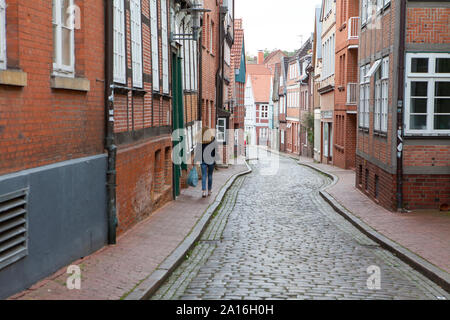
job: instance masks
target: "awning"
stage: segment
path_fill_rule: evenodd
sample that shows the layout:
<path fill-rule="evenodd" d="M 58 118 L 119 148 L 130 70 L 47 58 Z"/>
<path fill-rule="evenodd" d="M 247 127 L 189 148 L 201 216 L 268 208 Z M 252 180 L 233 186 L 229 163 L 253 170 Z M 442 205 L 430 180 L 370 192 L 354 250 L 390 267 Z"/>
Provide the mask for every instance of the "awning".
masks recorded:
<path fill-rule="evenodd" d="M 381 62 L 381 59 L 377 60 L 376 60 L 367 73 L 366 72 L 365 78 L 369 78 L 372 77 L 373 74 L 377 71 L 380 66 Z"/>

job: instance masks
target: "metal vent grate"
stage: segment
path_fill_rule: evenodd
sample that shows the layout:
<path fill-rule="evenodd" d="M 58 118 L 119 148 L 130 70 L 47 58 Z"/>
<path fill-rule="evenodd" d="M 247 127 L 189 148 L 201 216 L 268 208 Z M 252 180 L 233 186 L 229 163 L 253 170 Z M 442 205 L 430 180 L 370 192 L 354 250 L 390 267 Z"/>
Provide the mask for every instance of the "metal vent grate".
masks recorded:
<path fill-rule="evenodd" d="M 27 189 L 3 195 L 0 195 L 0 270 L 27 255 L 27 242 L 28 234 L 27 211 Z"/>

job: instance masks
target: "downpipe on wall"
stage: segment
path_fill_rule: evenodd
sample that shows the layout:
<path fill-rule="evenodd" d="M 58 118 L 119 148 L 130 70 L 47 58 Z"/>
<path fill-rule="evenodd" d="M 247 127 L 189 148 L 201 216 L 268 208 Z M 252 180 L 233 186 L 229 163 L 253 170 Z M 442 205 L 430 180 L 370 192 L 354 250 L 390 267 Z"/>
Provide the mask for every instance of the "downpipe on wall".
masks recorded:
<path fill-rule="evenodd" d="M 109 0 L 104 0 L 105 8 L 105 117 L 106 129 L 105 148 L 108 152 L 107 175 L 106 183 L 107 193 L 107 209 L 108 231 L 108 244 L 116 244 L 117 213 L 116 202 L 116 168 L 117 146 L 115 145 L 114 128 L 114 101 L 113 78 L 113 30 L 113 2 Z"/>
<path fill-rule="evenodd" d="M 406 14 L 406 0 L 400 0 L 400 26 L 399 35 L 400 39 L 399 44 L 398 73 L 398 88 L 397 111 L 397 170 L 396 174 L 397 178 L 397 210 L 400 211 L 405 212 L 403 205 L 403 154 L 404 144 L 403 140 L 404 134 L 404 111 L 403 113 L 404 105 L 404 86 L 405 42 Z"/>

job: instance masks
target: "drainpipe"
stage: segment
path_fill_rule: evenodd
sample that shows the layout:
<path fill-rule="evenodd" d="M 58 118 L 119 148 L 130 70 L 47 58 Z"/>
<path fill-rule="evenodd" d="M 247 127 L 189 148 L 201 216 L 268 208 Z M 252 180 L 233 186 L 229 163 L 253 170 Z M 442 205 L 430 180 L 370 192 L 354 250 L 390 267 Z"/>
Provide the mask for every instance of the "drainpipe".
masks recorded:
<path fill-rule="evenodd" d="M 202 77 L 203 73 L 202 71 L 203 67 L 202 58 L 203 54 L 201 53 L 203 52 L 202 47 L 203 28 L 200 28 L 199 33 L 199 39 L 197 42 L 197 47 L 198 53 L 197 57 L 198 61 L 197 60 L 198 72 L 198 120 L 202 122 L 202 127 L 203 127 L 202 111 L 203 89 L 203 84 Z M 203 21 L 202 24 L 204 23 Z"/>
<path fill-rule="evenodd" d="M 224 68 L 224 19 L 227 11 L 224 7 L 220 6 L 219 9 L 219 28 L 218 45 L 219 61 L 219 65 L 216 74 L 216 85 L 217 89 L 216 96 L 217 101 L 216 102 L 216 125 L 218 120 L 218 112 L 219 108 L 223 108 L 223 90 Z"/>
<path fill-rule="evenodd" d="M 108 0 L 105 0 L 105 86 L 105 115 L 106 131 L 105 148 L 108 152 L 107 175 L 107 181 L 106 185 L 107 189 L 107 202 L 108 236 L 108 244 L 116 244 L 116 229 L 117 225 L 116 206 L 116 164 L 117 146 L 115 145 L 114 128 L 114 102 L 113 79 L 113 2 Z"/>
<path fill-rule="evenodd" d="M 397 210 L 403 210 L 403 148 L 404 126 L 403 115 L 404 101 L 404 75 L 405 39 L 406 17 L 406 0 L 400 0 L 400 26 L 399 35 L 400 39 L 399 44 L 398 73 L 398 91 L 397 114 L 397 185 Z"/>

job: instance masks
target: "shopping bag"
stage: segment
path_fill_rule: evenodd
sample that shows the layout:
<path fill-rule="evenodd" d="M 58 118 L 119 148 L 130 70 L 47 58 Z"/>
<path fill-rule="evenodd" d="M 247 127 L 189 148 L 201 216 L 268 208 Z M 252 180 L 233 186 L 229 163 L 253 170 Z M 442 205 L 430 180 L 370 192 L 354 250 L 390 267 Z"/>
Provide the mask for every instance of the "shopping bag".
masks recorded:
<path fill-rule="evenodd" d="M 198 183 L 198 173 L 196 167 L 194 166 L 189 173 L 187 180 L 187 183 L 189 186 L 196 187 Z"/>

